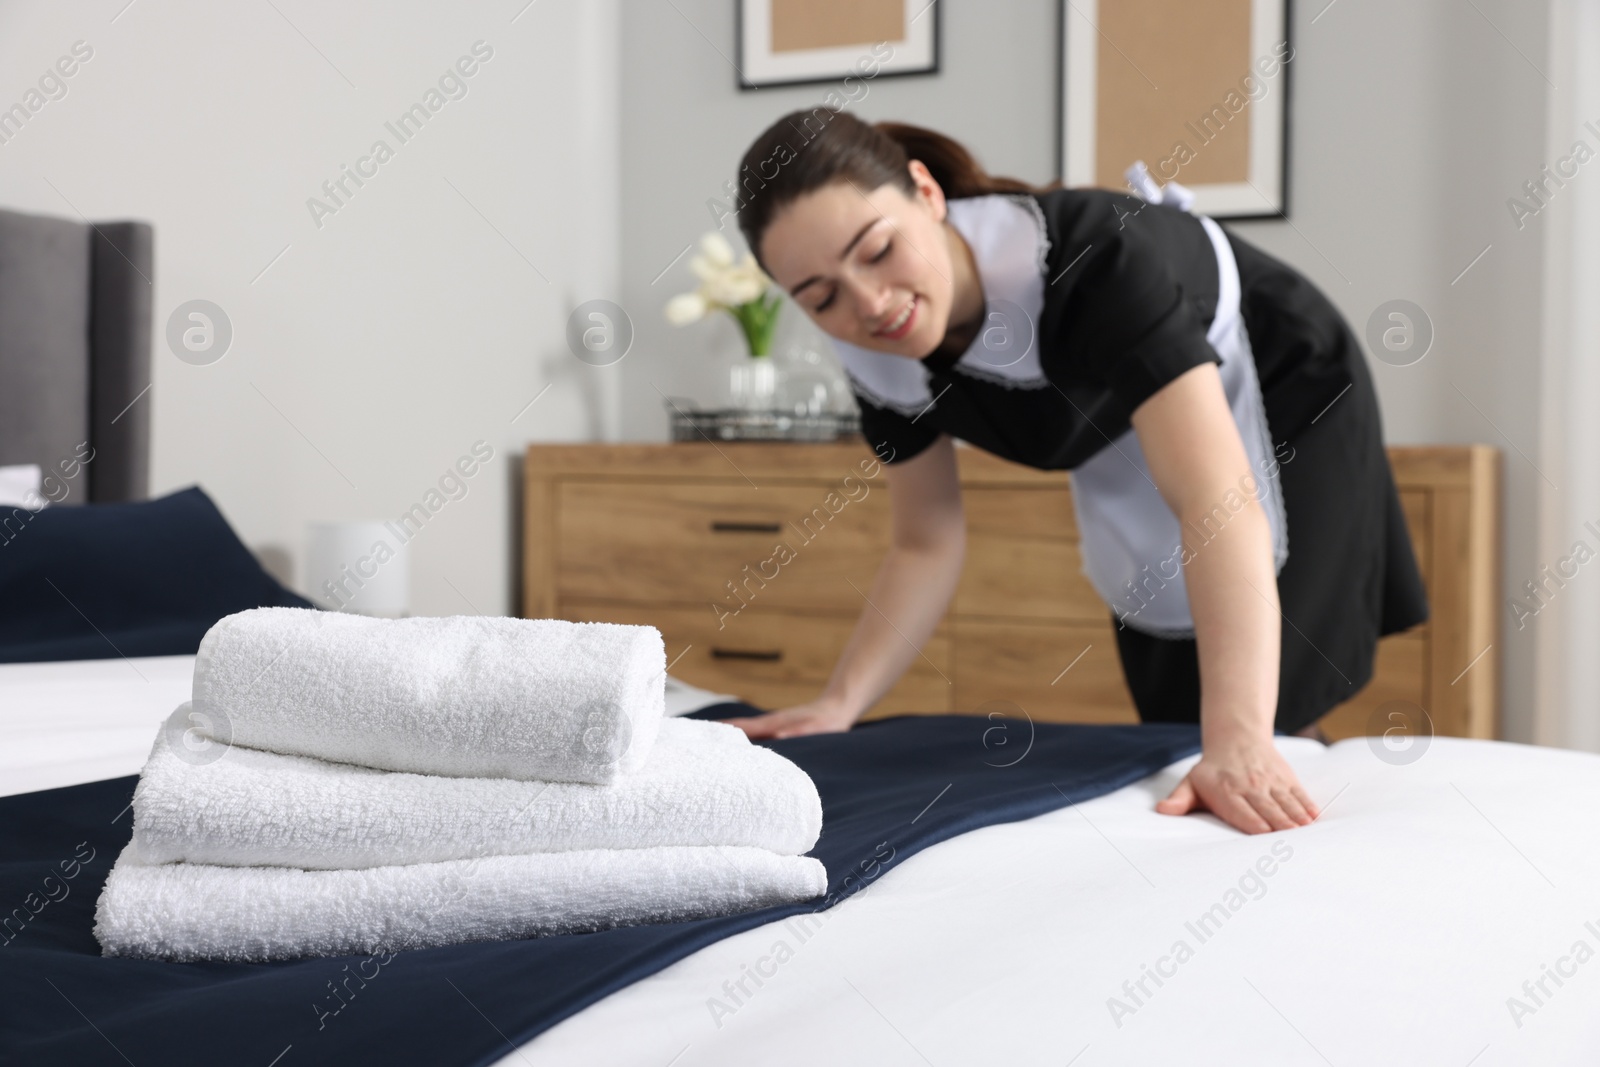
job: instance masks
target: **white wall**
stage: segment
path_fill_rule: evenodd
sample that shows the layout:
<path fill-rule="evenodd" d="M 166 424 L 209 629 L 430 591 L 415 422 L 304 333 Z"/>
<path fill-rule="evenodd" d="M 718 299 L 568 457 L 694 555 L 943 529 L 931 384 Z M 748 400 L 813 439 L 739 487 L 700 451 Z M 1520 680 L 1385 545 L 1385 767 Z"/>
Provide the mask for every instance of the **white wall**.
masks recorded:
<path fill-rule="evenodd" d="M 1544 324 L 1541 367 L 1542 431 L 1538 451 L 1531 451 L 1551 484 L 1537 483 L 1541 493 L 1537 539 L 1541 563 L 1564 568 L 1569 580 L 1510 637 L 1529 641 L 1537 651 L 1533 705 L 1536 716 L 1534 736 L 1538 741 L 1600 751 L 1600 715 L 1593 700 L 1600 684 L 1600 562 L 1559 563 L 1575 557 L 1575 542 L 1600 548 L 1600 424 L 1593 406 L 1600 390 L 1600 250 L 1600 158 L 1591 159 L 1538 216 L 1546 229 Z M 1600 144 L 1600 0 L 1551 0 L 1549 75 L 1559 88 L 1552 91 L 1546 131 L 1548 160 L 1560 160 L 1580 137 L 1592 150 Z M 1536 577 L 1530 573 L 1511 576 L 1519 582 Z"/>
<path fill-rule="evenodd" d="M 293 579 L 311 519 L 397 518 L 479 439 L 497 455 L 412 541 L 414 613 L 506 613 L 513 608 L 513 476 L 522 444 L 533 439 L 588 439 L 604 427 L 604 372 L 579 363 L 565 348 L 565 316 L 579 300 L 612 294 L 617 263 L 617 14 L 614 0 L 496 2 L 323 4 L 300 0 L 225 5 L 189 0 L 109 0 L 85 5 L 0 5 L 0 107 L 11 104 L 78 39 L 94 49 L 60 99 L 46 104 L 0 151 L 0 204 L 27 212 L 150 220 L 156 235 L 152 493 L 200 483 L 253 548 Z M 234 325 L 232 348 L 214 365 L 190 366 L 167 349 L 163 331 L 170 311 L 194 297 L 220 304 Z M 494 52 L 407 144 L 385 129 L 481 39 Z M 396 152 L 336 213 L 315 224 L 306 201 L 384 138 Z M 510 420 L 549 383 L 552 389 L 514 423 Z"/>

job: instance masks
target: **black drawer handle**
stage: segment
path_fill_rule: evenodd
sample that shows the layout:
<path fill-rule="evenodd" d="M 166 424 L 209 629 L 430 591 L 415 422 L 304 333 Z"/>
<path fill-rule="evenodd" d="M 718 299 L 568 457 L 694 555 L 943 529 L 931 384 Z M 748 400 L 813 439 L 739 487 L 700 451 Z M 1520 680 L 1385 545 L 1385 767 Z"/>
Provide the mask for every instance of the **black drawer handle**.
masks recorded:
<path fill-rule="evenodd" d="M 744 650 L 713 647 L 710 652 L 714 659 L 734 659 L 773 662 L 779 662 L 782 658 L 782 650 Z"/>
<path fill-rule="evenodd" d="M 782 531 L 779 523 L 747 522 L 714 521 L 710 524 L 712 532 L 747 533 L 765 533 L 774 534 Z"/>

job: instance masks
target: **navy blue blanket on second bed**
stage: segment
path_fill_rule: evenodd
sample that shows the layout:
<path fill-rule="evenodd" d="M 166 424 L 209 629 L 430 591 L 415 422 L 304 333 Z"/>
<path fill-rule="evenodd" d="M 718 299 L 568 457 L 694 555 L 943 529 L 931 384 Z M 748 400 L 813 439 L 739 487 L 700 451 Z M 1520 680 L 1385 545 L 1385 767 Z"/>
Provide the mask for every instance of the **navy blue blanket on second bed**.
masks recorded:
<path fill-rule="evenodd" d="M 832 906 L 928 846 L 982 826 L 1024 819 L 1112 792 L 1201 749 L 1197 725 L 1060 725 L 967 716 L 919 716 L 877 720 L 849 731 L 766 742 L 812 776 L 822 799 L 825 824 L 813 854 L 828 869 L 828 894 L 812 901 L 705 920 L 625 927 L 596 933 L 457 945 L 387 954 L 249 964 L 165 962 L 102 957 L 92 932 L 95 903 L 113 860 L 130 837 L 133 776 L 0 799 L 0 1048 L 16 1063 L 253 1064 L 295 1067 L 305 1064 L 396 1062 L 482 1067 L 584 1007 L 720 939 L 783 918 Z M 719 705 L 694 716 L 713 719 L 756 712 L 747 706 Z"/>

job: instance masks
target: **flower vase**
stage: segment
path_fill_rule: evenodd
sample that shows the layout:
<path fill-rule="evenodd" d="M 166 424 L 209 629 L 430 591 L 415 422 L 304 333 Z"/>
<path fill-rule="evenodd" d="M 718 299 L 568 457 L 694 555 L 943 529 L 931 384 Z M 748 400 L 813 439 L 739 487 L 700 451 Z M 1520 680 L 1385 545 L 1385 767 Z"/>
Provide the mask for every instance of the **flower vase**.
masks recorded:
<path fill-rule="evenodd" d="M 816 345 L 801 342 L 785 345 L 777 356 L 777 380 L 774 408 L 802 420 L 824 419 L 842 411 L 852 410 L 854 405 L 850 387 L 834 356 L 824 354 Z"/>
<path fill-rule="evenodd" d="M 729 402 L 733 409 L 746 412 L 769 411 L 774 406 L 777 389 L 777 371 L 771 356 L 746 356 L 739 358 L 729 369 Z"/>

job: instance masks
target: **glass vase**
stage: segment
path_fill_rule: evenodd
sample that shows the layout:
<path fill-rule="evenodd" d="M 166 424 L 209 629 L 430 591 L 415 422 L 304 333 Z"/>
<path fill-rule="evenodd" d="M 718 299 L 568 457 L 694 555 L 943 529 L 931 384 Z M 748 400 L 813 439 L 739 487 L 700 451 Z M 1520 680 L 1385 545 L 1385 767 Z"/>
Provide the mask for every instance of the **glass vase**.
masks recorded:
<path fill-rule="evenodd" d="M 815 419 L 853 410 L 854 406 L 852 394 L 847 380 L 835 357 L 810 344 L 794 343 L 784 347 L 778 359 L 775 407 L 785 414 L 801 419 Z"/>
<path fill-rule="evenodd" d="M 771 356 L 744 356 L 733 363 L 729 370 L 729 407 L 741 411 L 771 411 L 775 405 L 778 383 L 778 373 Z"/>

